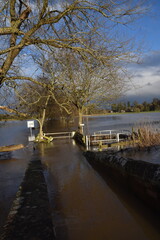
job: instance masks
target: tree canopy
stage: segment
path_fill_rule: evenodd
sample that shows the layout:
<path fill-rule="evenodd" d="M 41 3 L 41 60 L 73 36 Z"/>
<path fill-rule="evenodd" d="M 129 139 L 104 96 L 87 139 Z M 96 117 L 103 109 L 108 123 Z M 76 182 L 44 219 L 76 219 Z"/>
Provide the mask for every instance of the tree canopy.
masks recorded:
<path fill-rule="evenodd" d="M 125 48 L 127 45 L 127 41 L 123 42 L 118 38 L 114 38 L 112 33 L 113 27 L 119 24 L 124 26 L 140 14 L 144 13 L 145 9 L 141 3 L 141 1 L 131 0 L 126 1 L 112 0 L 103 1 L 103 0 L 93 1 L 75 0 L 58 1 L 44 0 L 32 0 L 28 1 L 18 0 L 12 0 L 8 1 L 0 1 L 0 40 L 1 44 L 0 53 L 0 85 L 12 80 L 14 81 L 18 79 L 24 80 L 24 79 L 36 82 L 36 80 L 31 77 L 24 76 L 19 70 L 24 61 L 23 55 L 32 53 L 37 54 L 37 48 L 45 51 L 49 50 L 56 51 L 56 49 L 70 49 L 80 55 L 89 62 L 89 58 L 94 58 L 108 65 L 111 59 L 117 61 L 118 59 L 128 57 L 128 52 Z M 88 39 L 89 35 L 94 37 L 96 43 L 93 48 Z M 99 47 L 105 45 L 101 43 L 106 41 L 105 50 L 101 51 Z"/>
<path fill-rule="evenodd" d="M 69 109 L 73 110 L 75 108 L 79 114 L 80 118 L 90 105 L 100 106 L 104 106 L 105 104 L 110 102 L 114 99 L 116 99 L 121 95 L 125 88 L 125 81 L 124 76 L 119 68 L 115 64 L 110 62 L 110 64 L 107 68 L 102 64 L 98 64 L 97 61 L 88 62 L 84 61 L 82 57 L 78 56 L 69 50 L 65 51 L 63 50 L 51 55 L 42 55 L 40 59 L 36 60 L 39 64 L 43 71 L 43 76 L 49 79 L 53 82 L 55 91 L 54 94 L 60 94 L 61 98 L 57 99 L 57 95 L 56 97 L 58 104 L 62 107 L 69 111 Z M 82 119 L 79 119 L 81 124 Z"/>

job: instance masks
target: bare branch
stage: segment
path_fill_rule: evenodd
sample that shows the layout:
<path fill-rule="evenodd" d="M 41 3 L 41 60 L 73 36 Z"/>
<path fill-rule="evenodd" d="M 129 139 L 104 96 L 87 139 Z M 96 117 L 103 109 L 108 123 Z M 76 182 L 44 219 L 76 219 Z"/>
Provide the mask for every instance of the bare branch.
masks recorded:
<path fill-rule="evenodd" d="M 91 30 L 95 32 L 92 34 L 96 37 L 101 29 L 98 24 L 100 24 L 102 18 L 105 19 L 106 25 L 111 26 L 111 23 L 120 23 L 124 25 L 132 20 L 132 16 L 137 16 L 145 12 L 139 3 L 136 7 L 134 0 L 129 1 L 109 1 L 102 3 L 102 1 L 86 1 L 80 0 L 72 1 L 68 1 L 59 9 L 54 9 L 54 4 L 46 0 L 42 0 L 40 5 L 38 7 L 37 5 L 38 11 L 33 9 L 31 18 L 29 20 L 29 16 L 31 12 L 31 5 L 22 0 L 10 0 L 6 6 L 5 4 L 2 10 L 7 20 L 1 23 L 0 32 L 1 37 L 9 36 L 9 41 L 0 49 L 0 55 L 4 55 L 3 61 L 1 61 L 0 72 L 0 85 L 5 81 L 5 77 L 9 72 L 13 63 L 20 54 L 22 50 L 31 45 L 45 45 L 44 49 L 46 50 L 49 46 L 54 48 L 52 49 L 70 49 L 83 56 L 84 59 L 94 58 L 105 63 L 110 59 L 115 59 L 120 56 L 124 56 L 124 51 L 115 51 L 115 47 L 110 55 L 107 51 L 103 54 L 97 51 L 97 46 L 93 50 L 87 40 L 87 35 L 91 34 Z M 38 4 L 38 1 L 33 1 L 34 5 Z M 96 32 L 94 26 L 98 26 Z M 101 45 L 97 39 L 97 44 Z M 84 29 L 86 30 L 84 34 Z"/>
<path fill-rule="evenodd" d="M 41 20 L 46 12 L 48 5 L 48 0 L 44 0 L 43 2 L 43 6 L 41 12 L 39 16 L 39 20 Z"/>
<path fill-rule="evenodd" d="M 19 116 L 25 117 L 29 116 L 28 115 L 20 112 L 14 109 L 9 108 L 6 106 L 0 106 L 0 109 L 6 111 L 10 113 L 13 113 Z"/>
<path fill-rule="evenodd" d="M 7 27 L 3 28 L 0 28 L 0 35 L 9 35 L 14 33 L 15 34 L 20 35 L 24 35 L 24 32 L 20 31 L 19 29 L 11 27 Z"/>
<path fill-rule="evenodd" d="M 34 83 L 43 86 L 41 87 L 46 87 L 47 85 L 46 84 L 39 81 L 31 77 L 23 76 L 19 76 L 7 77 L 6 75 L 5 80 L 5 81 L 16 80 L 27 80 Z"/>

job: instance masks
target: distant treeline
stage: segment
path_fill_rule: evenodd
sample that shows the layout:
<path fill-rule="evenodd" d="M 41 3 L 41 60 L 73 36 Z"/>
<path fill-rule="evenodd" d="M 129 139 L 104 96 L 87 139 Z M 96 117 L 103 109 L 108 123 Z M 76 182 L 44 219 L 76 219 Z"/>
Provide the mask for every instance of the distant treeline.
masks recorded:
<path fill-rule="evenodd" d="M 116 103 L 111 105 L 111 110 L 114 112 L 137 112 L 152 111 L 156 111 L 160 110 L 160 99 L 156 98 L 154 98 L 151 103 L 148 103 L 145 101 L 141 104 L 136 101 L 134 101 L 132 105 L 129 100 L 127 103 L 119 102 L 121 103 Z"/>
<path fill-rule="evenodd" d="M 2 114 L 0 112 L 0 121 L 5 120 L 3 121 L 7 120 L 5 121 L 10 120 L 24 120 L 20 117 L 12 115 L 8 115 Z"/>

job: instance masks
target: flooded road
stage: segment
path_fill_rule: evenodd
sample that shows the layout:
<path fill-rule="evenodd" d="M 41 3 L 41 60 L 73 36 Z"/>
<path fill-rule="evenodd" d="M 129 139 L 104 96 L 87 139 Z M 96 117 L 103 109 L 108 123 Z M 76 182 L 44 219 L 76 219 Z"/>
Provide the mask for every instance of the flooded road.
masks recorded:
<path fill-rule="evenodd" d="M 82 239 L 91 240 L 103 240 L 110 239 L 115 240 L 142 239 L 158 240 L 160 237 L 160 233 L 158 225 L 160 224 L 159 220 L 153 213 L 154 222 L 155 226 L 141 215 L 131 205 L 127 205 L 124 200 L 120 199 L 117 193 L 115 193 L 109 185 L 96 170 L 94 170 L 86 160 L 78 146 L 76 146 L 73 140 L 63 140 L 59 141 L 55 141 L 51 146 L 43 144 L 40 147 L 43 162 L 46 167 L 46 171 L 45 173 L 49 188 L 50 201 L 51 203 L 53 213 L 53 217 L 57 239 L 63 239 L 78 240 Z M 143 209 L 143 204 L 138 207 Z"/>
<path fill-rule="evenodd" d="M 39 144 L 39 149 L 44 167 L 44 171 L 48 187 L 54 225 L 58 240 L 77 240 L 81 239 L 88 240 L 105 240 L 109 239 L 114 240 L 124 239 L 143 240 L 160 240 L 160 217 L 148 209 L 133 196 L 133 197 L 122 188 L 113 182 L 107 177 L 100 173 L 89 164 L 85 158 L 81 149 L 77 146 L 73 140 L 60 140 L 47 144 Z M 0 145 L 19 144 L 21 143 L 26 145 L 26 148 L 16 151 L 7 159 L 0 159 L 0 226 L 3 225 L 22 179 L 29 160 L 31 159 L 33 151 L 33 144 L 28 142 L 28 138 L 29 132 L 26 126 L 26 122 L 9 122 L 4 125 L 0 124 Z M 55 122 L 46 127 L 48 131 L 68 131 L 69 127 L 60 126 Z M 98 130 L 104 129 L 104 121 L 106 125 L 105 129 L 109 128 L 115 124 L 117 120 L 120 121 L 119 117 L 111 121 L 112 125 L 108 126 L 110 117 L 108 115 L 109 119 L 102 117 L 101 121 L 102 125 Z M 90 129 L 94 129 L 95 119 L 92 119 L 90 123 Z M 73 125 L 69 128 L 73 130 Z"/>

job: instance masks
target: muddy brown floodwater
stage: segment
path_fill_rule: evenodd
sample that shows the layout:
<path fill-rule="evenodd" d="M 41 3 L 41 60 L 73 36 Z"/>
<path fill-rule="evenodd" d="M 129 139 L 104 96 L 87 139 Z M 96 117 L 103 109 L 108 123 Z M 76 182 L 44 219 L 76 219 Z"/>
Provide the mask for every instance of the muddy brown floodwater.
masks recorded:
<path fill-rule="evenodd" d="M 4 224 L 10 209 L 13 201 L 20 185 L 23 179 L 24 174 L 33 151 L 32 150 L 33 147 L 28 142 L 28 136 L 29 132 L 27 128 L 26 127 L 26 122 L 24 121 L 11 121 L 6 123 L 4 122 L 0 122 L 0 146 L 10 145 L 15 144 L 23 144 L 27 147 L 10 153 L 0 153 L 0 231 L 1 233 L 1 229 Z"/>
<path fill-rule="evenodd" d="M 50 200 L 53 213 L 53 218 L 57 239 L 82 240 L 105 240 L 109 239 L 114 240 L 148 240 L 146 239 L 155 240 L 160 239 L 160 234 L 158 226 L 160 222 L 158 216 L 151 213 L 149 214 L 152 221 L 154 218 L 154 223 L 143 216 L 131 205 L 126 204 L 127 199 L 123 195 L 123 199 L 119 196 L 118 191 L 115 193 L 110 186 L 98 172 L 92 168 L 83 155 L 81 149 L 77 146 L 75 144 L 73 140 L 62 140 L 60 141 L 56 141 L 50 145 L 41 144 L 40 149 L 44 165 L 46 169 L 45 174 L 49 189 Z M 144 208 L 143 204 L 140 203 L 139 208 Z M 151 211 L 146 208 L 144 211 Z"/>
<path fill-rule="evenodd" d="M 123 187 L 112 181 L 104 172 L 94 168 L 89 164 L 83 155 L 83 151 L 77 146 L 73 140 L 55 140 L 50 144 L 40 144 L 39 148 L 44 167 L 44 171 L 48 187 L 53 220 L 56 234 L 57 234 L 57 240 L 137 240 L 160 240 L 160 217 L 145 206 L 131 193 L 127 192 Z M 28 162 L 31 158 L 33 151 L 33 145 L 28 143 L 28 136 L 30 133 L 27 127 L 26 121 L 21 122 L 17 122 L 0 123 L 0 145 L 19 144 L 26 144 L 26 148 L 14 152 L 6 159 L 0 158 L 0 228 L 4 223 L 19 186 L 22 181 Z M 89 127 L 89 131 L 95 130 L 112 129 L 116 126 L 121 128 L 125 126 L 129 128 L 133 125 L 134 119 L 145 115 L 138 115 L 103 116 L 103 117 L 88 118 L 85 125 Z M 65 124 L 63 128 L 58 120 L 45 129 L 50 132 L 59 131 L 70 131 L 75 129 L 75 125 L 70 126 Z M 159 126 L 160 113 L 153 115 L 152 120 Z"/>

